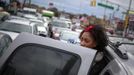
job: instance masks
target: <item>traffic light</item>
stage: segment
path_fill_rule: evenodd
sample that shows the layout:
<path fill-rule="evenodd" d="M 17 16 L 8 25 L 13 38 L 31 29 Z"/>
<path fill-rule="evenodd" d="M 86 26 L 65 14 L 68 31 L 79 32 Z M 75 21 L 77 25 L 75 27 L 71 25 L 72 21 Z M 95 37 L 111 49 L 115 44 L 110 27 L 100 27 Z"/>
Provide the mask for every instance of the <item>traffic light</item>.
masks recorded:
<path fill-rule="evenodd" d="M 90 4 L 91 6 L 95 7 L 96 5 L 96 0 L 92 0 Z"/>

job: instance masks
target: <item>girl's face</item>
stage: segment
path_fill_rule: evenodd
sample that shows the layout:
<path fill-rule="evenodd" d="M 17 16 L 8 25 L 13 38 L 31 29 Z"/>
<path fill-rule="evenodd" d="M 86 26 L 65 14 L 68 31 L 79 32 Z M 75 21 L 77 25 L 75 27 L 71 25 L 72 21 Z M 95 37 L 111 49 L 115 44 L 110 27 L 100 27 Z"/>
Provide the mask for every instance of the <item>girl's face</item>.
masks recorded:
<path fill-rule="evenodd" d="M 80 45 L 84 47 L 91 48 L 92 48 L 96 47 L 96 43 L 93 38 L 89 32 L 84 32 L 80 38 Z"/>

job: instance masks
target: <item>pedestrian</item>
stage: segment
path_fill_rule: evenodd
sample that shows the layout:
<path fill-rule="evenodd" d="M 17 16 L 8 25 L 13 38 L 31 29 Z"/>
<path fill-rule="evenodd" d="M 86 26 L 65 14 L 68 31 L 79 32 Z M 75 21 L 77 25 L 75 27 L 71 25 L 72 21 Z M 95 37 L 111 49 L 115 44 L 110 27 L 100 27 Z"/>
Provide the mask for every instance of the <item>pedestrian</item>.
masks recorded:
<path fill-rule="evenodd" d="M 80 25 L 82 29 L 85 29 L 89 24 L 88 19 L 84 17 L 83 16 L 80 20 Z"/>
<path fill-rule="evenodd" d="M 108 40 L 104 30 L 103 27 L 102 27 L 99 25 L 90 25 L 84 29 L 80 34 L 79 39 L 80 37 L 80 45 L 84 47 L 91 48 L 97 50 L 97 52 L 94 60 L 92 69 L 90 70 L 92 70 L 90 75 L 98 75 L 98 73 L 103 69 L 100 67 L 104 67 L 105 66 L 100 64 L 102 64 L 101 61 L 103 59 L 104 53 L 103 53 L 105 49 L 105 48 L 108 44 Z M 99 62 L 99 66 L 98 64 Z"/>
<path fill-rule="evenodd" d="M 54 15 L 55 17 L 59 17 L 58 9 L 55 7 L 53 3 L 49 3 L 49 6 L 47 10 L 54 12 Z"/>
<path fill-rule="evenodd" d="M 0 8 L 0 22 L 3 21 L 7 20 L 9 17 L 11 15 L 7 12 L 1 7 Z"/>
<path fill-rule="evenodd" d="M 74 22 L 71 28 L 72 31 L 76 31 L 76 29 L 77 27 L 75 22 Z"/>
<path fill-rule="evenodd" d="M 17 15 L 18 9 L 21 8 L 21 5 L 19 1 L 17 0 L 15 0 L 11 2 L 9 9 L 10 14 L 15 15 Z"/>

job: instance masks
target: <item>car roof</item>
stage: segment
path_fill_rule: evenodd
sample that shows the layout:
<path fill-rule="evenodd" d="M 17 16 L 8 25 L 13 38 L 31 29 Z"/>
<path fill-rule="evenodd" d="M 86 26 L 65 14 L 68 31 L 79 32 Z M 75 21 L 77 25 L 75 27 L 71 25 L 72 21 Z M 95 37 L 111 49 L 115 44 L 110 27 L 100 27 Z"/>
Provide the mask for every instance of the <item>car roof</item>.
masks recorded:
<path fill-rule="evenodd" d="M 38 19 L 29 19 L 30 21 L 37 22 L 43 23 L 43 21 Z"/>
<path fill-rule="evenodd" d="M 30 21 L 26 20 L 14 19 L 10 19 L 12 20 L 6 20 L 6 22 L 15 23 L 23 25 L 30 25 Z"/>
<path fill-rule="evenodd" d="M 10 20 L 15 19 L 24 20 L 28 20 L 26 18 L 18 16 L 13 16 L 13 15 L 9 17 Z"/>
<path fill-rule="evenodd" d="M 7 20 L 4 22 L 15 23 L 19 25 L 23 25 L 32 26 L 36 25 L 36 22 L 35 22 L 28 20 L 17 19 L 13 19 L 11 20 Z"/>
<path fill-rule="evenodd" d="M 24 7 L 23 10 L 34 12 L 36 12 L 36 9 Z"/>
<path fill-rule="evenodd" d="M 55 19 L 51 21 L 53 22 L 57 22 L 68 23 L 64 21 L 59 19 Z"/>
<path fill-rule="evenodd" d="M 60 42 L 60 41 L 49 38 L 46 37 L 46 38 L 39 36 L 34 35 L 27 33 L 21 33 L 13 42 L 3 55 L 0 59 L 1 63 L 0 61 L 0 69 L 6 60 L 15 49 L 19 46 L 23 44 L 30 43 L 39 44 L 51 47 L 57 48 L 61 50 L 73 53 L 81 57 L 81 63 L 80 68 L 78 74 L 79 75 L 87 75 L 90 67 L 94 58 L 95 54 L 96 54 L 96 50 L 91 50 L 93 49 L 86 48 L 79 46 L 69 44 Z"/>

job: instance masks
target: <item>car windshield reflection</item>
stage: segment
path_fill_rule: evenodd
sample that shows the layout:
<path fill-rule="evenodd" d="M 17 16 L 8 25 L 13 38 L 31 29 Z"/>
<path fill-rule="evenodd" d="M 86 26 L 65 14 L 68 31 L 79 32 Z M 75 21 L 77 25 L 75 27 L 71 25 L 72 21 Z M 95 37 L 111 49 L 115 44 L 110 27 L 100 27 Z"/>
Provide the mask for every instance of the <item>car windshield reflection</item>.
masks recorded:
<path fill-rule="evenodd" d="M 0 25 L 0 30 L 2 30 L 14 32 L 20 33 L 23 32 L 27 32 L 32 33 L 32 29 L 31 26 L 18 24 L 15 23 L 5 22 Z"/>

